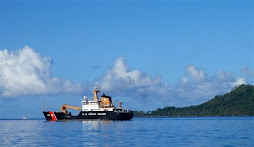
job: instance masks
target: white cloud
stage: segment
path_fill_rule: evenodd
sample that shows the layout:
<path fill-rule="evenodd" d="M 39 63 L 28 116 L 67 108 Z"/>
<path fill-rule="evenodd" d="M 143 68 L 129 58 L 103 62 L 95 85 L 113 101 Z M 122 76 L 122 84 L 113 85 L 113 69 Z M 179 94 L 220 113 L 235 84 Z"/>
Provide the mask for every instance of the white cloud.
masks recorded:
<path fill-rule="evenodd" d="M 131 70 L 125 62 L 124 58 L 121 57 L 116 60 L 114 65 L 103 78 L 101 84 L 103 91 L 109 91 L 118 95 L 128 95 L 133 101 L 140 100 L 149 102 L 151 104 L 157 105 L 157 107 L 168 105 L 183 106 L 190 105 L 199 104 L 212 98 L 216 95 L 225 93 L 230 91 L 234 86 L 247 83 L 243 77 L 238 78 L 231 74 L 222 71 L 218 71 L 217 75 L 208 76 L 202 68 L 197 68 L 196 66 L 192 65 L 186 67 L 186 75 L 175 85 L 171 87 L 164 83 L 163 82 L 161 77 L 153 78 L 150 77 L 145 73 L 138 70 Z"/>
<path fill-rule="evenodd" d="M 12 97 L 32 95 L 40 95 L 63 94 L 77 94 L 83 92 L 81 84 L 73 83 L 68 80 L 62 80 L 52 76 L 51 71 L 52 59 L 47 57 L 42 57 L 39 53 L 35 52 L 31 47 L 25 46 L 24 48 L 17 51 L 0 50 L 0 97 Z"/>
<path fill-rule="evenodd" d="M 190 80 L 186 77 L 183 77 L 181 81 L 182 83 L 186 83 Z"/>
<path fill-rule="evenodd" d="M 151 77 L 144 72 L 137 70 L 132 70 L 126 63 L 123 57 L 119 57 L 115 62 L 113 66 L 102 78 L 100 83 L 103 92 L 107 92 L 111 95 L 124 97 L 126 101 L 130 102 L 130 105 L 135 105 L 145 104 L 146 106 L 151 105 L 150 109 L 169 105 L 174 106 L 183 106 L 197 104 L 208 100 L 219 94 L 223 94 L 230 91 L 235 85 L 246 84 L 246 80 L 242 77 L 236 77 L 232 74 L 221 71 L 214 75 L 208 75 L 203 68 L 199 68 L 194 65 L 190 65 L 186 67 L 185 75 L 175 85 L 169 86 L 168 84 L 164 83 L 161 76 Z M 27 46 L 17 51 L 0 50 L 0 97 L 15 97 L 31 95 L 44 95 L 67 94 L 80 94 L 84 92 L 84 86 L 78 83 L 74 83 L 69 80 L 63 80 L 52 76 L 51 70 L 52 62 L 51 58 L 47 57 L 43 57 L 32 49 Z M 251 74 L 252 72 L 248 69 L 243 70 Z M 91 87 L 89 81 L 86 87 Z"/>
<path fill-rule="evenodd" d="M 205 80 L 205 74 L 203 70 L 198 70 L 196 66 L 190 65 L 191 66 L 187 66 L 186 69 L 187 73 L 190 74 L 193 79 L 198 82 Z"/>
<path fill-rule="evenodd" d="M 156 78 L 152 78 L 146 75 L 147 74 L 138 70 L 132 70 L 127 66 L 123 57 L 119 57 L 115 62 L 114 66 L 113 67 L 103 78 L 101 83 L 102 90 L 107 91 L 115 92 L 116 91 L 127 92 L 123 94 L 131 94 L 146 97 L 150 95 L 157 95 L 155 94 L 161 95 L 167 93 L 167 92 L 169 88 L 168 86 L 163 84 L 162 81 L 161 77 L 159 76 Z"/>
<path fill-rule="evenodd" d="M 242 77 L 238 78 L 231 74 L 222 71 L 218 71 L 218 73 L 217 74 L 212 76 L 206 75 L 204 70 L 198 69 L 196 68 L 198 67 L 191 65 L 193 66 L 187 66 L 186 69 L 186 75 L 175 87 L 175 96 L 183 100 L 178 102 L 185 104 L 189 103 L 190 104 L 198 104 L 212 98 L 216 95 L 221 94 L 228 92 L 235 86 L 243 84 L 246 84 L 246 80 Z M 186 78 L 189 75 L 191 75 L 191 79 Z"/>
<path fill-rule="evenodd" d="M 243 78 L 236 78 L 236 81 L 232 83 L 232 86 L 240 86 L 238 85 L 246 84 L 246 80 Z"/>

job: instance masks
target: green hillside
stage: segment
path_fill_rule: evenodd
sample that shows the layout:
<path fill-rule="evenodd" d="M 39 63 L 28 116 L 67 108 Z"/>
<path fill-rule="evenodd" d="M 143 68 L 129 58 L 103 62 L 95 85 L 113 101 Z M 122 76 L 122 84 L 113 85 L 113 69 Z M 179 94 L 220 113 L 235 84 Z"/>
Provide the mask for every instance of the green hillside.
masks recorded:
<path fill-rule="evenodd" d="M 254 86 L 252 85 L 241 85 L 237 87 L 236 87 L 230 92 L 221 96 L 218 95 L 209 101 L 199 105 L 181 108 L 171 107 L 170 106 L 163 108 L 159 108 L 154 111 L 142 112 L 144 111 L 134 111 L 134 116 L 138 117 L 142 117 L 147 116 L 147 117 L 156 116 L 170 116 L 174 117 L 189 116 L 254 116 Z"/>

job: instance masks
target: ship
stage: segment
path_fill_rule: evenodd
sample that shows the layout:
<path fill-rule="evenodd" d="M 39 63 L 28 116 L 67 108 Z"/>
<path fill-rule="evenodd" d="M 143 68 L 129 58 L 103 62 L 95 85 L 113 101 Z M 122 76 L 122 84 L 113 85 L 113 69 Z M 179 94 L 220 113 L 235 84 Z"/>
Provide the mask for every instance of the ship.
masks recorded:
<path fill-rule="evenodd" d="M 80 107 L 73 106 L 65 104 L 61 106 L 61 110 L 60 112 L 48 111 L 44 111 L 44 101 L 43 104 L 43 113 L 47 121 L 76 120 L 131 120 L 133 117 L 133 111 L 122 108 L 122 102 L 118 101 L 119 102 L 119 106 L 115 106 L 112 102 L 112 98 L 103 93 L 100 99 L 98 97 L 98 93 L 100 92 L 100 88 L 96 87 L 93 91 L 94 95 L 93 99 L 89 100 L 85 95 L 84 98 L 81 102 L 82 106 Z M 80 111 L 78 115 L 72 115 L 71 112 L 68 112 L 68 109 L 74 109 Z"/>

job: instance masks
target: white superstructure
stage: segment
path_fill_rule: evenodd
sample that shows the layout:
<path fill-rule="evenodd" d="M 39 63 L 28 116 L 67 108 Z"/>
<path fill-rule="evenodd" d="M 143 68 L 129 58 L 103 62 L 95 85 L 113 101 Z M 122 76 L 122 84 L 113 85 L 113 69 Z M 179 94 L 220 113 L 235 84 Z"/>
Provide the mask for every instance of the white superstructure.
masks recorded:
<path fill-rule="evenodd" d="M 100 92 L 99 88 L 96 88 L 93 90 L 94 94 L 94 99 L 92 100 L 87 100 L 89 99 L 85 96 L 84 95 L 84 99 L 85 100 L 81 101 L 82 105 L 82 111 L 113 111 L 115 107 L 114 106 L 112 103 L 111 98 L 110 96 L 106 96 L 104 93 L 101 98 L 102 99 L 98 99 L 97 93 Z"/>
<path fill-rule="evenodd" d="M 99 106 L 99 105 L 97 101 L 88 100 L 84 100 L 83 102 L 82 100 L 82 111 L 88 111 L 97 110 L 98 112 Z"/>

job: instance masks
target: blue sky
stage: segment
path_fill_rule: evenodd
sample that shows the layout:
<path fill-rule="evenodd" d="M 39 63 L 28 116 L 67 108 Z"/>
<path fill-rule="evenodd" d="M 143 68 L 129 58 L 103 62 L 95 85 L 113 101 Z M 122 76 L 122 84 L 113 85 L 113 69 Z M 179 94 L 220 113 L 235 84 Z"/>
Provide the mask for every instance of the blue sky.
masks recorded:
<path fill-rule="evenodd" d="M 51 110 L 58 111 L 61 105 L 65 103 L 79 105 L 83 95 L 92 96 L 91 89 L 98 83 L 102 86 L 102 90 L 112 96 L 114 100 L 119 99 L 123 101 L 125 106 L 134 110 L 150 110 L 168 105 L 179 106 L 185 106 L 199 104 L 212 98 L 216 95 L 228 92 L 237 84 L 245 83 L 254 84 L 254 3 L 250 0 L 215 0 L 211 1 L 205 0 L 146 0 L 96 1 L 92 0 L 84 1 L 15 1 L 1 0 L 0 5 L 0 72 L 0 112 L 8 111 L 14 113 L 7 116 L 0 116 L 0 118 L 21 118 L 24 114 L 28 117 L 42 117 L 41 108 L 42 99 L 45 99 L 46 108 Z"/>

